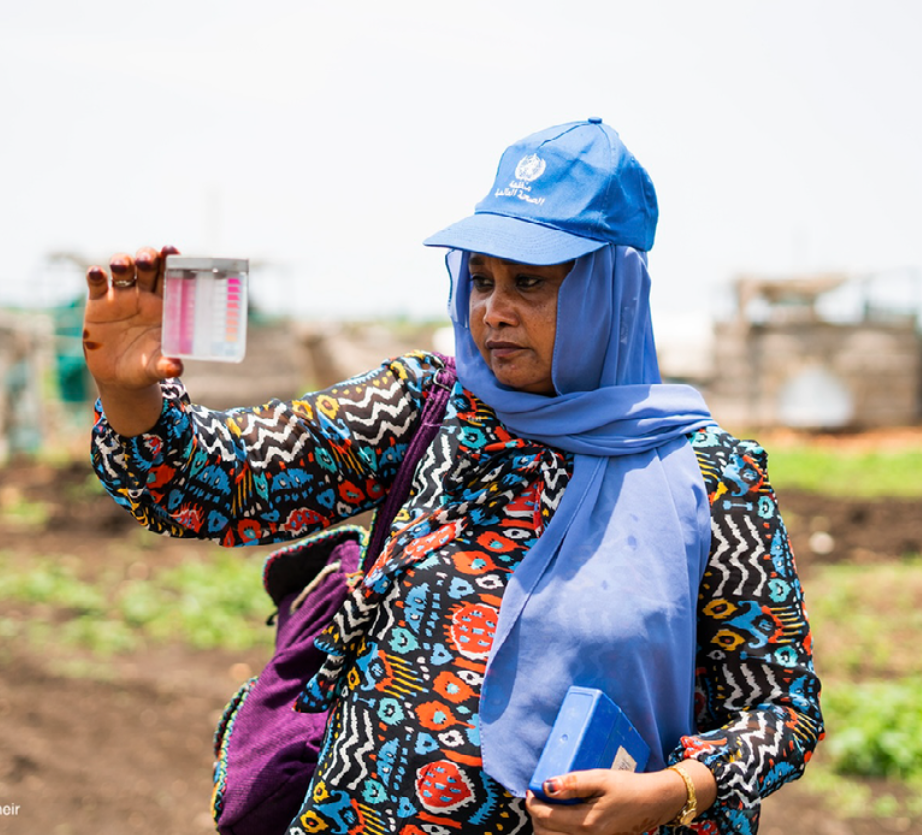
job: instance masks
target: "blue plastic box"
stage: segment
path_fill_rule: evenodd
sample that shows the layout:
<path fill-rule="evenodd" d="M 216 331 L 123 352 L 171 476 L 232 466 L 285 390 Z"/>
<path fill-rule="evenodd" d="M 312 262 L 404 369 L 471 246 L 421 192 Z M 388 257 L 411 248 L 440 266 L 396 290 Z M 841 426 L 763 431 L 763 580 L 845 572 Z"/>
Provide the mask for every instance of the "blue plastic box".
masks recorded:
<path fill-rule="evenodd" d="M 571 804 L 581 802 L 576 800 L 556 801 L 544 795 L 542 787 L 546 779 L 575 771 L 599 768 L 635 771 L 643 771 L 649 758 L 650 749 L 622 711 L 601 690 L 572 685 L 568 690 L 528 787 L 543 801 Z"/>

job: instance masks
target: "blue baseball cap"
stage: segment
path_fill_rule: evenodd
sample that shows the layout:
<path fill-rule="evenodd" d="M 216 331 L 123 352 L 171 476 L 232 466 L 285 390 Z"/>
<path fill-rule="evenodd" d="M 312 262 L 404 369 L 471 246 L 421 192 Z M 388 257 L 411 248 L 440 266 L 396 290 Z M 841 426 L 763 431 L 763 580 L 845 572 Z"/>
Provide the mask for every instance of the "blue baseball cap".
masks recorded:
<path fill-rule="evenodd" d="M 658 214 L 656 195 L 649 175 L 621 141 L 619 135 L 597 117 L 586 121 L 563 124 L 532 134 L 509 147 L 501 158 L 492 190 L 475 208 L 475 213 L 424 240 L 424 245 L 464 250 L 524 263 L 542 265 L 566 262 L 610 244 L 625 245 L 647 252 L 653 245 Z"/>

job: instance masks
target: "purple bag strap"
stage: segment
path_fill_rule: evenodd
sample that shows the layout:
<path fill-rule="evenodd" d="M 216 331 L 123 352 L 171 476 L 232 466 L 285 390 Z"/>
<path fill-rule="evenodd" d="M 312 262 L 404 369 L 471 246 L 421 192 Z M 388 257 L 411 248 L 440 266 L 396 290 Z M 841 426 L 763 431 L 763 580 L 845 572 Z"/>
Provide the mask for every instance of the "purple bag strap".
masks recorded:
<path fill-rule="evenodd" d="M 456 378 L 455 363 L 452 357 L 438 355 L 445 365 L 438 371 L 422 412 L 420 425 L 408 447 L 394 481 L 389 490 L 385 501 L 376 514 L 365 558 L 365 565 L 369 565 L 380 553 L 389 534 L 391 525 L 397 513 L 408 497 L 416 467 L 440 429 Z"/>

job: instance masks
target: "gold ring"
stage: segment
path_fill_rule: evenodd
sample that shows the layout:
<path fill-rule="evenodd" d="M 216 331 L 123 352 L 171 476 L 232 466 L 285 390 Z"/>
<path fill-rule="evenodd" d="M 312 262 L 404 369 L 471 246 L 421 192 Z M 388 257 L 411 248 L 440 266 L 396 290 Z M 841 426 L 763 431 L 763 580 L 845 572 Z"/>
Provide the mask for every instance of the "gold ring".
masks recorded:
<path fill-rule="evenodd" d="M 133 286 L 136 282 L 135 277 L 130 279 L 113 279 L 113 286 L 120 288 L 125 288 Z"/>

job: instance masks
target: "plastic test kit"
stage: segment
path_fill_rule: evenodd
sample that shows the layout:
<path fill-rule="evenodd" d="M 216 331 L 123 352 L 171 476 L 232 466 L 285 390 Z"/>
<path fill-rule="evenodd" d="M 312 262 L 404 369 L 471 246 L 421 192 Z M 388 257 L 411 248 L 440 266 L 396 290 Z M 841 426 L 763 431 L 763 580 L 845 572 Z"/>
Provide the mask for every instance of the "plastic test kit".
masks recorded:
<path fill-rule="evenodd" d="M 649 748 L 623 712 L 599 689 L 571 686 L 568 690 L 529 784 L 529 790 L 546 802 L 569 804 L 581 802 L 577 800 L 554 801 L 543 793 L 544 780 L 573 771 L 598 768 L 635 771 L 643 771 L 649 757 Z"/>
<path fill-rule="evenodd" d="M 246 343 L 248 259 L 204 258 L 169 255 L 165 265 L 162 345 L 164 356 L 231 362 L 239 362 L 244 358 Z"/>

